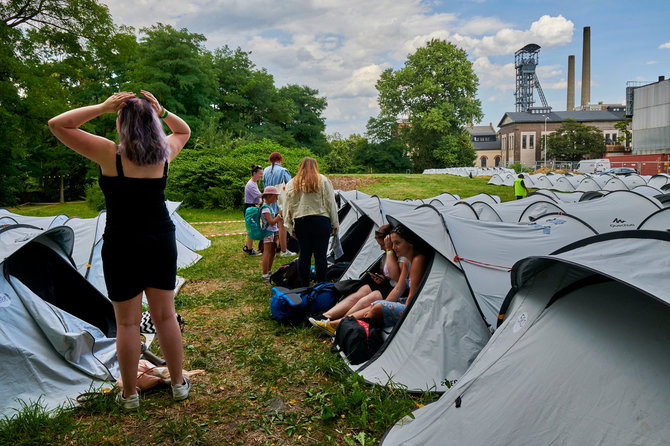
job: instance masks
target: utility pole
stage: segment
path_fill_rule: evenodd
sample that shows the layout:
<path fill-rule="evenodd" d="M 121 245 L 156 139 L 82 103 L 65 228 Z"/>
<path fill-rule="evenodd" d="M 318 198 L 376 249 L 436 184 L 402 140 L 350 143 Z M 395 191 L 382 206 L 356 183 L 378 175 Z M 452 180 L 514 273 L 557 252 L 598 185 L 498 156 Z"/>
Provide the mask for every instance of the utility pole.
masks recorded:
<path fill-rule="evenodd" d="M 544 143 L 544 165 L 545 169 L 547 167 L 546 160 L 546 156 L 547 150 L 546 146 L 547 136 L 547 120 L 550 118 L 547 116 L 545 116 L 544 125 L 544 133 L 543 137 Z"/>

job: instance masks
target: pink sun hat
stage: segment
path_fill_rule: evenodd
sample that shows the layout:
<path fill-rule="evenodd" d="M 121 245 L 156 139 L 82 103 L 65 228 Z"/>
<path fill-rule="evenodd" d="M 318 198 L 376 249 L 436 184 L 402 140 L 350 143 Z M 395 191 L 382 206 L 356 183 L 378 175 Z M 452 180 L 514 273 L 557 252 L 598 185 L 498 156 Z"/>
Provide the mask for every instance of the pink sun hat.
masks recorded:
<path fill-rule="evenodd" d="M 266 186 L 262 194 L 263 196 L 268 195 L 279 195 L 279 193 L 278 189 L 274 186 Z"/>

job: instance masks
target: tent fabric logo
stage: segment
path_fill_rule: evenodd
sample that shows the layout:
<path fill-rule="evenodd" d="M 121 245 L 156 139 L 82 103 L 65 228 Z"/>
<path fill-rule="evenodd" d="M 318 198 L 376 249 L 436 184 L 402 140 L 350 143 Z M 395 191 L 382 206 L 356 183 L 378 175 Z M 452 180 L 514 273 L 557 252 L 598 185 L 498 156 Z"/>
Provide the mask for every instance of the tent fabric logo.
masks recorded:
<path fill-rule="evenodd" d="M 523 313 L 519 315 L 513 326 L 513 332 L 516 333 L 523 329 L 526 324 L 528 321 L 528 316 L 526 312 L 523 312 Z"/>
<path fill-rule="evenodd" d="M 0 307 L 9 307 L 11 303 L 11 300 L 9 295 L 5 293 L 0 293 Z"/>
<path fill-rule="evenodd" d="M 636 224 L 627 223 L 626 220 L 615 217 L 612 221 L 612 222 L 609 226 L 612 228 L 635 228 Z"/>

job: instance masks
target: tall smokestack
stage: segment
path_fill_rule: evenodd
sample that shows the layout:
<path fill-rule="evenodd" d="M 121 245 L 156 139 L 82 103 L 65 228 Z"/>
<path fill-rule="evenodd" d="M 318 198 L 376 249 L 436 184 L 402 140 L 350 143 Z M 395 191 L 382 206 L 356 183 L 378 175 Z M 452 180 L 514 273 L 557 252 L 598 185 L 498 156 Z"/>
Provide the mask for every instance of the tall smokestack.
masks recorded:
<path fill-rule="evenodd" d="M 583 47 L 582 70 L 581 100 L 581 105 L 586 106 L 590 101 L 590 27 L 588 26 L 583 28 Z"/>
<path fill-rule="evenodd" d="M 571 112 L 574 108 L 575 94 L 575 55 L 569 55 L 568 60 L 568 67 L 567 90 L 567 101 L 566 110 Z"/>

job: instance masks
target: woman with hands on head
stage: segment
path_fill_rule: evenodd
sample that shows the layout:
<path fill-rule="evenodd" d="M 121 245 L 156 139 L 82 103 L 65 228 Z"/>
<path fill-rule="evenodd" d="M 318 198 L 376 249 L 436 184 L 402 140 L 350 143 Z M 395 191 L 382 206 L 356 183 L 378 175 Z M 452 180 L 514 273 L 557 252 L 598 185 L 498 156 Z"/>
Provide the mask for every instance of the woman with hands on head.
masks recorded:
<path fill-rule="evenodd" d="M 49 128 L 62 143 L 100 166 L 99 184 L 105 196 L 107 213 L 102 251 L 103 269 L 109 297 L 112 301 L 117 323 L 117 354 L 124 390 L 117 395 L 117 400 L 124 409 L 135 409 L 139 407 L 139 399 L 136 391 L 137 371 L 141 347 L 140 332 L 142 292 L 146 294 L 150 312 L 170 374 L 173 398 L 178 401 L 187 398 L 191 387 L 188 379 L 182 375 L 182 340 L 174 306 L 174 292 L 176 273 L 176 250 L 175 229 L 166 207 L 164 190 L 166 186 L 168 165 L 179 153 L 190 137 L 190 128 L 182 119 L 166 110 L 150 92 L 141 90 L 142 98 L 131 92 L 116 92 L 102 103 L 69 110 L 49 120 Z M 81 125 L 105 113 L 117 113 L 116 125 L 120 143 L 80 130 Z M 166 135 L 159 119 L 163 120 L 173 133 Z"/>

